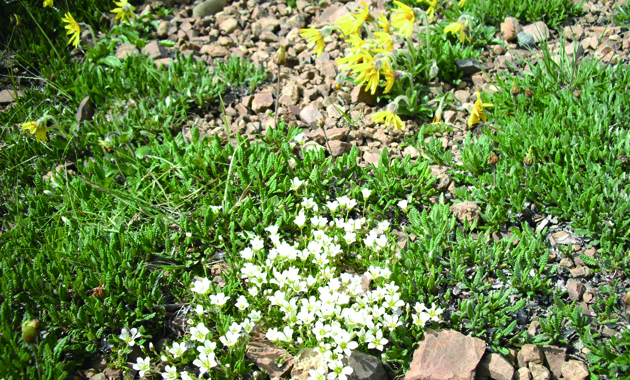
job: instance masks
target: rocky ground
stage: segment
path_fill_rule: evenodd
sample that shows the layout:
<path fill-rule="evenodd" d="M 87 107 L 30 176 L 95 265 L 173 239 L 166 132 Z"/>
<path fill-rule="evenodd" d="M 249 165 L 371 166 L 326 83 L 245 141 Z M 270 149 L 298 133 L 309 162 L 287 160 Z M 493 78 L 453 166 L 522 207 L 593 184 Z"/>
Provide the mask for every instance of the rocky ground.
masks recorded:
<path fill-rule="evenodd" d="M 154 38 L 142 51 L 161 65 L 169 65 L 177 52 L 211 64 L 233 54 L 248 58 L 269 68 L 272 79 L 252 94 L 228 94 L 224 100 L 230 131 L 248 134 L 253 139 L 273 126 L 276 101 L 278 118 L 304 128 L 306 138 L 336 156 L 349 152 L 353 145 L 361 149 L 361 165 L 377 164 L 384 148 L 393 156 L 418 158 L 422 155 L 415 147 L 405 145 L 405 138 L 416 136 L 420 126 L 432 121 L 415 119 L 406 120 L 407 129 L 398 131 L 374 123 L 368 116 L 385 105 L 359 87 L 336 84 L 338 71 L 335 61 L 343 53 L 343 44 L 334 36 L 328 38 L 325 52 L 317 59 L 299 36 L 299 28 L 331 23 L 358 7 L 359 3 L 322 0 L 317 4 L 304 0 L 297 0 L 295 8 L 289 7 L 285 1 L 237 0 L 227 5 L 224 0 L 209 0 L 192 4 L 190 0 L 178 2 L 167 0 L 165 5 L 176 10 L 161 22 Z M 457 103 L 444 111 L 442 119 L 452 127 L 452 132 L 426 137 L 439 139 L 444 147 L 449 147 L 458 161 L 459 146 L 468 134 L 477 132 L 467 128 L 466 121 L 475 91 L 493 92 L 498 90 L 492 81 L 498 72 L 507 71 L 519 76 L 540 58 L 543 44 L 556 52 L 561 46 L 560 34 L 566 36 L 566 51 L 575 55 L 576 65 L 586 58 L 599 58 L 603 64 L 627 63 L 630 44 L 630 32 L 623 32 L 611 22 L 615 4 L 626 1 L 585 1 L 585 13 L 581 18 L 567 20 L 561 31 L 551 30 L 542 22 L 521 26 L 516 19 L 508 18 L 501 25 L 496 36 L 502 42 L 485 47 L 481 62 L 466 62 L 464 79 L 455 87 L 444 83 L 434 83 L 436 95 L 439 90 L 452 93 Z M 465 336 L 456 331 L 428 331 L 418 348 L 405 379 L 477 379 L 552 379 L 583 380 L 589 377 L 582 347 L 525 346 L 507 356 L 486 352 L 486 344 L 479 339 Z M 569 225 L 532 209 L 531 218 L 539 232 L 548 227 L 548 238 L 553 248 L 570 244 L 576 254 L 571 258 L 552 257 L 563 269 L 556 281 L 568 291 L 570 299 L 578 302 L 587 316 L 594 315 L 591 306 L 600 284 L 606 281 L 604 274 L 593 276 L 579 255 L 597 256 L 597 249 L 585 249 L 588 240 L 574 233 Z M 309 353 L 305 352 L 287 362 L 281 369 L 274 368 L 274 358 L 285 354 L 264 346 L 250 349 L 250 357 L 262 368 L 279 377 L 302 379 L 310 365 Z M 189 127 L 197 126 L 203 134 L 226 136 L 219 109 L 204 114 L 191 115 Z M 352 355 L 357 362 L 355 379 L 387 379 L 390 375 L 375 357 Z M 446 167 L 432 166 L 433 174 L 439 177 L 437 187 L 449 200 L 454 197 L 454 183 L 448 176 Z M 119 378 L 121 371 L 106 370 L 97 363 L 81 375 L 97 380 Z M 460 217 L 478 218 L 478 206 L 464 202 L 452 210 Z M 535 316 L 539 305 L 528 305 L 527 319 L 535 321 L 522 327 L 535 335 L 538 328 Z M 287 47 L 287 64 L 279 67 L 271 61 L 281 44 Z M 122 44 L 116 54 L 119 58 L 142 53 L 133 45 Z M 616 325 L 592 327 L 606 336 L 617 334 Z M 12 102 L 12 95 L 6 89 L 0 93 L 0 104 Z M 165 48 L 158 41 L 168 39 L 176 43 L 173 48 Z M 323 117 L 328 143 L 317 123 Z M 153 11 L 150 2 L 138 9 L 140 13 Z M 365 1 L 374 8 L 383 7 L 376 1 Z M 346 121 L 339 109 L 350 116 L 351 122 Z M 496 240 L 510 233 L 495 234 Z M 277 72 L 281 73 L 278 86 Z"/>

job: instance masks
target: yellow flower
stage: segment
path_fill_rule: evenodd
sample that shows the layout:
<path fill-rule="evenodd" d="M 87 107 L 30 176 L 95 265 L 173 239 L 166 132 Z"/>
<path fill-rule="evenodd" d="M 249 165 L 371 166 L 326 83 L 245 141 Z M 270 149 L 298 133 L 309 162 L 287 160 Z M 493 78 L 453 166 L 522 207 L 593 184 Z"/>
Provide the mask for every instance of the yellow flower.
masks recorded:
<path fill-rule="evenodd" d="M 470 127 L 477 123 L 481 120 L 485 122 L 487 119 L 483 109 L 485 107 L 493 107 L 494 105 L 490 103 L 482 103 L 481 95 L 479 91 L 476 92 L 477 98 L 472 109 L 472 113 L 468 121 L 468 126 Z"/>
<path fill-rule="evenodd" d="M 46 125 L 45 121 L 40 123 L 39 121 L 28 121 L 30 122 L 23 123 L 20 127 L 24 130 L 29 130 L 30 133 L 36 135 L 36 141 L 39 142 L 41 141 L 44 142 L 46 141 L 46 134 L 49 130 Z"/>
<path fill-rule="evenodd" d="M 379 68 L 377 68 L 377 63 L 370 54 L 362 50 L 364 52 L 363 57 L 363 62 L 359 64 L 355 64 L 352 70 L 352 74 L 359 74 L 357 78 L 360 86 L 366 83 L 366 91 L 371 90 L 372 95 L 375 94 L 377 87 L 379 83 Z"/>
<path fill-rule="evenodd" d="M 380 14 L 377 20 L 378 25 L 379 25 L 382 30 L 382 32 L 389 33 L 390 29 L 390 24 L 387 18 L 384 14 Z"/>
<path fill-rule="evenodd" d="M 337 23 L 343 33 L 345 38 L 358 33 L 363 23 L 370 19 L 369 9 L 367 5 L 364 0 L 362 0 L 364 10 L 357 14 L 350 14 L 339 19 Z"/>
<path fill-rule="evenodd" d="M 426 1 L 429 5 L 429 7 L 426 12 L 427 15 L 429 15 L 430 20 L 434 20 L 435 12 L 435 10 L 437 6 L 437 1 L 439 0 L 426 0 Z"/>
<path fill-rule="evenodd" d="M 128 0 L 122 0 L 118 2 L 114 1 L 114 4 L 119 7 L 109 11 L 116 14 L 116 19 L 125 20 L 129 20 L 129 18 L 133 18 L 136 7 L 135 7 L 128 3 Z"/>
<path fill-rule="evenodd" d="M 463 7 L 466 1 L 467 0 L 460 0 L 459 5 L 459 7 Z"/>
<path fill-rule="evenodd" d="M 414 10 L 410 7 L 398 1 L 393 2 L 399 7 L 393 10 L 392 19 L 392 26 L 397 29 L 398 33 L 406 36 L 404 37 L 409 37 L 412 33 L 415 22 L 415 14 Z"/>
<path fill-rule="evenodd" d="M 450 32 L 454 35 L 459 34 L 458 39 L 459 37 L 460 42 L 464 43 L 464 38 L 470 42 L 470 38 L 466 35 L 465 30 L 468 30 L 468 27 L 462 22 L 461 18 L 456 22 L 454 22 L 448 25 L 444 30 L 445 34 Z"/>
<path fill-rule="evenodd" d="M 391 89 L 393 85 L 396 78 L 395 72 L 394 71 L 391 67 L 389 61 L 385 60 L 383 60 L 383 65 L 381 69 L 381 73 L 385 78 L 385 87 L 384 94 L 388 93 Z"/>
<path fill-rule="evenodd" d="M 51 7 L 52 9 L 53 5 L 53 0 L 44 0 L 43 3 L 43 7 Z"/>
<path fill-rule="evenodd" d="M 364 50 L 359 48 L 357 52 L 348 56 L 349 57 L 341 58 L 336 61 L 337 65 L 349 65 L 348 69 L 352 67 L 360 62 L 364 62 L 369 59 L 371 59 L 371 55 Z"/>
<path fill-rule="evenodd" d="M 300 29 L 301 32 L 300 37 L 309 39 L 309 46 L 315 45 L 314 52 L 319 58 L 323 52 L 325 47 L 325 43 L 322 35 L 318 29 L 312 28 L 306 29 Z"/>
<path fill-rule="evenodd" d="M 374 35 L 375 38 L 378 42 L 379 46 L 381 46 L 383 51 L 388 52 L 390 52 L 394 50 L 393 43 L 393 36 L 386 32 L 375 32 Z M 377 49 L 380 50 L 382 49 Z"/>
<path fill-rule="evenodd" d="M 370 117 L 374 122 L 379 123 L 383 123 L 388 126 L 401 130 L 405 127 L 405 125 L 397 114 L 396 114 L 398 106 L 394 102 L 393 104 L 388 105 L 387 109 L 373 114 Z"/>
<path fill-rule="evenodd" d="M 350 35 L 346 40 L 346 44 L 347 42 L 350 46 L 350 51 L 354 53 L 365 47 L 368 43 L 361 38 L 358 34 L 352 34 L 354 35 Z"/>
<path fill-rule="evenodd" d="M 65 28 L 67 31 L 67 35 L 70 35 L 70 38 L 67 44 L 71 44 L 77 47 L 79 43 L 80 39 L 81 28 L 79 24 L 74 20 L 71 14 L 68 11 L 65 16 L 61 20 L 66 23 Z"/>

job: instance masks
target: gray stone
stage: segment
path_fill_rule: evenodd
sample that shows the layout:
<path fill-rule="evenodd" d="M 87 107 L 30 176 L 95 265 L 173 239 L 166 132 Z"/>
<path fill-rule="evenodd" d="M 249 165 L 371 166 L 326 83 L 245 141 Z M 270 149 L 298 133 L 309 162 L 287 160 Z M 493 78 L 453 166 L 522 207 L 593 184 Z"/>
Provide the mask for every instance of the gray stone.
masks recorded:
<path fill-rule="evenodd" d="M 562 377 L 562 366 L 566 359 L 566 353 L 564 349 L 557 347 L 549 345 L 543 345 L 542 348 L 545 358 L 545 364 L 551 371 L 556 378 Z"/>
<path fill-rule="evenodd" d="M 478 204 L 472 201 L 465 201 L 460 203 L 454 204 L 450 207 L 450 211 L 454 213 L 458 220 L 460 220 L 463 224 L 467 219 L 469 224 L 472 224 L 474 222 L 479 222 L 480 218 L 479 214 L 480 214 L 481 209 Z"/>
<path fill-rule="evenodd" d="M 235 31 L 239 25 L 237 20 L 234 18 L 228 18 L 219 24 L 219 29 L 223 31 L 224 33 L 229 34 Z"/>
<path fill-rule="evenodd" d="M 265 372 L 272 378 L 277 377 L 281 377 L 288 373 L 293 368 L 293 357 L 285 350 L 266 341 L 252 341 L 247 345 L 246 352 L 246 356 L 256 364 L 261 369 Z"/>
<path fill-rule="evenodd" d="M 160 44 L 157 40 L 152 40 L 154 41 L 149 42 L 146 46 L 142 48 L 142 53 L 149 56 L 150 59 L 156 59 L 165 58 L 167 55 L 167 51 L 165 47 Z"/>
<path fill-rule="evenodd" d="M 17 91 L 6 90 L 2 90 L 1 92 L 0 90 L 0 104 L 4 104 L 13 102 L 15 99 L 21 97 L 23 94 L 23 92 L 19 90 Z"/>
<path fill-rule="evenodd" d="M 223 10 L 227 3 L 227 0 L 207 0 L 197 5 L 193 9 L 193 17 L 202 18 L 206 16 L 213 15 Z"/>
<path fill-rule="evenodd" d="M 542 21 L 538 21 L 523 27 L 523 32 L 532 35 L 535 43 L 547 40 L 550 36 L 549 30 L 546 24 Z"/>
<path fill-rule="evenodd" d="M 573 279 L 569 279 L 567 282 L 567 286 L 570 299 L 575 301 L 580 299 L 584 293 L 585 289 L 585 287 L 579 280 Z"/>
<path fill-rule="evenodd" d="M 457 69 L 465 75 L 472 75 L 482 71 L 481 65 L 474 59 L 464 59 L 456 60 L 455 64 L 456 64 Z"/>
<path fill-rule="evenodd" d="M 530 34 L 524 32 L 520 32 L 517 36 L 518 45 L 522 48 L 529 49 L 534 49 L 536 48 L 536 44 L 534 36 Z"/>
<path fill-rule="evenodd" d="M 569 360 L 562 365 L 562 374 L 566 380 L 586 380 L 589 376 L 589 372 L 587 366 L 583 362 L 575 360 Z"/>
<path fill-rule="evenodd" d="M 306 106 L 300 113 L 300 117 L 302 120 L 304 122 L 311 125 L 317 125 L 322 119 L 326 120 L 325 119 L 321 112 L 316 108 L 312 106 Z"/>
<path fill-rule="evenodd" d="M 353 373 L 347 377 L 350 380 L 388 380 L 387 374 L 382 364 L 381 360 L 374 356 L 356 350 L 352 352 L 351 357 L 345 357 L 342 361 L 353 369 Z"/>

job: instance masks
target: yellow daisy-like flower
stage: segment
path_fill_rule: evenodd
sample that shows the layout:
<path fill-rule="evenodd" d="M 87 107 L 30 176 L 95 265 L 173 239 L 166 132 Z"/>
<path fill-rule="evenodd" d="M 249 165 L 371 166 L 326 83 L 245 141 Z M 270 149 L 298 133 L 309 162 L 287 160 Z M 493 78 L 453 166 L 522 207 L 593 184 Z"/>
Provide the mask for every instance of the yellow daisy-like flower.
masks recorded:
<path fill-rule="evenodd" d="M 354 34 L 358 34 L 360 28 L 364 23 L 370 19 L 370 14 L 369 9 L 367 5 L 364 0 L 362 0 L 364 10 L 357 14 L 350 14 L 341 18 L 336 22 L 342 31 L 346 38 Z"/>
<path fill-rule="evenodd" d="M 354 35 L 350 35 L 348 39 L 346 39 L 346 44 L 347 42 L 350 46 L 350 50 L 353 54 L 354 53 L 358 52 L 360 49 L 365 47 L 365 46 L 369 43 L 364 40 L 357 34 L 352 34 Z"/>
<path fill-rule="evenodd" d="M 341 66 L 342 65 L 348 65 L 348 69 L 352 68 L 352 67 L 361 62 L 365 62 L 367 60 L 372 58 L 371 55 L 364 50 L 359 48 L 356 53 L 352 54 L 347 57 L 336 60 L 337 65 Z"/>
<path fill-rule="evenodd" d="M 391 89 L 393 86 L 396 76 L 394 71 L 391 67 L 389 61 L 385 60 L 383 60 L 383 65 L 381 69 L 381 74 L 384 76 L 385 80 L 385 85 L 384 94 L 388 93 Z"/>
<path fill-rule="evenodd" d="M 70 35 L 70 38 L 67 44 L 71 44 L 76 47 L 78 46 L 80 39 L 81 28 L 79 24 L 74 20 L 71 14 L 68 11 L 65 16 L 61 20 L 66 23 L 65 28 L 67 31 L 67 35 Z"/>
<path fill-rule="evenodd" d="M 114 4 L 119 7 L 109 11 L 116 14 L 116 19 L 124 20 L 128 20 L 134 17 L 134 11 L 137 8 L 128 3 L 128 0 L 122 0 L 118 2 L 114 1 Z"/>
<path fill-rule="evenodd" d="M 400 117 L 396 114 L 398 106 L 393 103 L 388 106 L 386 110 L 375 113 L 370 116 L 373 121 L 377 123 L 383 123 L 388 126 L 393 127 L 401 131 L 405 126 Z"/>
<path fill-rule="evenodd" d="M 394 50 L 393 41 L 393 36 L 388 33 L 384 32 L 375 32 L 374 35 L 375 39 L 378 41 L 378 45 L 383 49 L 375 49 L 376 52 L 390 52 Z"/>
<path fill-rule="evenodd" d="M 437 6 L 437 1 L 439 0 L 425 0 L 429 5 L 429 7 L 426 12 L 427 15 L 429 15 L 430 20 L 434 20 L 435 14 L 435 10 Z"/>
<path fill-rule="evenodd" d="M 53 0 L 44 0 L 43 3 L 43 7 L 50 7 L 52 8 L 54 4 L 53 5 Z"/>
<path fill-rule="evenodd" d="M 392 18 L 392 26 L 396 28 L 397 32 L 407 37 L 411 36 L 415 22 L 415 11 L 410 7 L 398 1 L 393 2 L 399 7 L 393 10 Z"/>
<path fill-rule="evenodd" d="M 310 41 L 308 43 L 310 48 L 313 44 L 315 47 L 313 51 L 319 58 L 323 52 L 325 47 L 325 43 L 323 37 L 321 33 L 318 29 L 312 28 L 307 29 L 300 29 L 301 33 L 300 35 L 302 38 L 306 38 Z"/>
<path fill-rule="evenodd" d="M 444 33 L 452 33 L 453 35 L 458 34 L 458 39 L 459 37 L 460 42 L 464 43 L 464 38 L 470 42 L 470 40 L 468 36 L 467 36 L 465 32 L 468 28 L 464 23 L 460 21 L 461 19 L 456 22 L 454 22 L 450 24 L 444 29 Z"/>
<path fill-rule="evenodd" d="M 382 30 L 382 32 L 389 33 L 390 29 L 390 25 L 389 21 L 385 15 L 384 14 L 380 14 L 377 20 L 377 22 L 379 26 Z"/>
<path fill-rule="evenodd" d="M 379 68 L 377 68 L 377 64 L 371 55 L 363 50 L 362 51 L 364 52 L 363 57 L 363 62 L 359 64 L 355 64 L 352 70 L 352 74 L 358 74 L 357 80 L 359 81 L 359 86 L 366 84 L 366 91 L 371 90 L 372 95 L 374 95 L 378 86 L 379 82 Z"/>
<path fill-rule="evenodd" d="M 49 130 L 45 123 L 46 122 L 41 123 L 37 121 L 28 121 L 30 122 L 23 123 L 20 127 L 24 130 L 29 130 L 30 134 L 35 134 L 36 140 L 38 142 L 45 142 L 47 137 L 46 134 Z"/>
<path fill-rule="evenodd" d="M 485 107 L 493 107 L 494 105 L 490 103 L 483 103 L 481 97 L 480 92 L 478 91 L 476 92 L 477 98 L 471 112 L 472 112 L 470 117 L 468 121 L 468 126 L 470 127 L 477 123 L 481 120 L 485 122 L 487 119 L 483 109 Z"/>

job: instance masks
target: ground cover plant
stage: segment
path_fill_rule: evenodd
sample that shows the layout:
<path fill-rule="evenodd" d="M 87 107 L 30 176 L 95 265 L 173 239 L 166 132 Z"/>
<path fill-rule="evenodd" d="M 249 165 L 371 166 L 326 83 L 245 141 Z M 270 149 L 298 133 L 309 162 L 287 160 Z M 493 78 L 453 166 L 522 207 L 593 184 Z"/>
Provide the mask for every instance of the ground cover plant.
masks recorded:
<path fill-rule="evenodd" d="M 417 159 L 390 156 L 386 145 L 377 163 L 365 165 L 356 146 L 343 155 L 333 156 L 328 135 L 322 148 L 306 139 L 310 133 L 289 120 L 278 120 L 262 133 L 233 130 L 226 99 L 252 94 L 263 85 L 276 86 L 267 68 L 239 56 L 227 56 L 210 64 L 180 53 L 167 65 L 158 65 L 146 55 L 116 56 L 121 43 L 143 48 L 169 7 L 158 5 L 153 12 L 135 12 L 141 4 L 87 2 L 80 12 L 69 4 L 47 0 L 35 3 L 9 2 L 2 4 L 31 25 L 18 41 L 5 45 L 6 81 L 24 93 L 0 113 L 0 200 L 0 379 L 63 379 L 82 375 L 102 361 L 121 376 L 160 379 L 234 379 L 271 376 L 309 347 L 319 363 L 305 375 L 310 379 L 349 379 L 356 372 L 348 360 L 364 352 L 384 364 L 391 378 L 407 373 L 417 343 L 429 329 L 452 329 L 483 340 L 490 351 L 508 357 L 525 344 L 560 346 L 587 364 L 591 378 L 624 378 L 629 372 L 628 287 L 629 242 L 628 117 L 630 70 L 625 64 L 606 65 L 597 60 L 579 61 L 546 49 L 519 74 L 501 73 L 494 78 L 496 93 L 476 92 L 464 125 L 471 132 L 452 150 L 430 135 L 453 127 L 442 120 L 443 110 L 456 104 L 448 92 L 434 92 L 437 81 L 457 86 L 463 76 L 454 63 L 456 59 L 482 58 L 482 48 L 493 40 L 498 22 L 510 15 L 527 22 L 543 18 L 554 27 L 578 10 L 569 2 L 549 2 L 544 18 L 536 2 L 506 3 L 490 10 L 486 1 L 394 3 L 379 11 L 363 6 L 328 28 L 301 28 L 313 54 L 321 55 L 335 32 L 344 43 L 336 84 L 358 86 L 378 95 L 380 109 L 367 117 L 390 128 L 405 129 L 409 120 L 423 120 L 419 132 L 403 143 L 422 152 Z M 567 284 L 574 277 L 561 259 L 572 259 L 597 288 L 589 305 L 572 299 Z M 549 242 L 549 232 L 538 218 L 558 220 L 591 251 Z M 281 352 L 267 368 L 247 354 L 256 344 L 273 345 Z M 209 134 L 191 121 L 195 114 L 222 118 L 222 127 Z M 462 218 L 452 208 L 468 201 L 479 205 L 478 218 Z M 439 164 L 454 181 L 448 196 L 432 172 Z"/>

